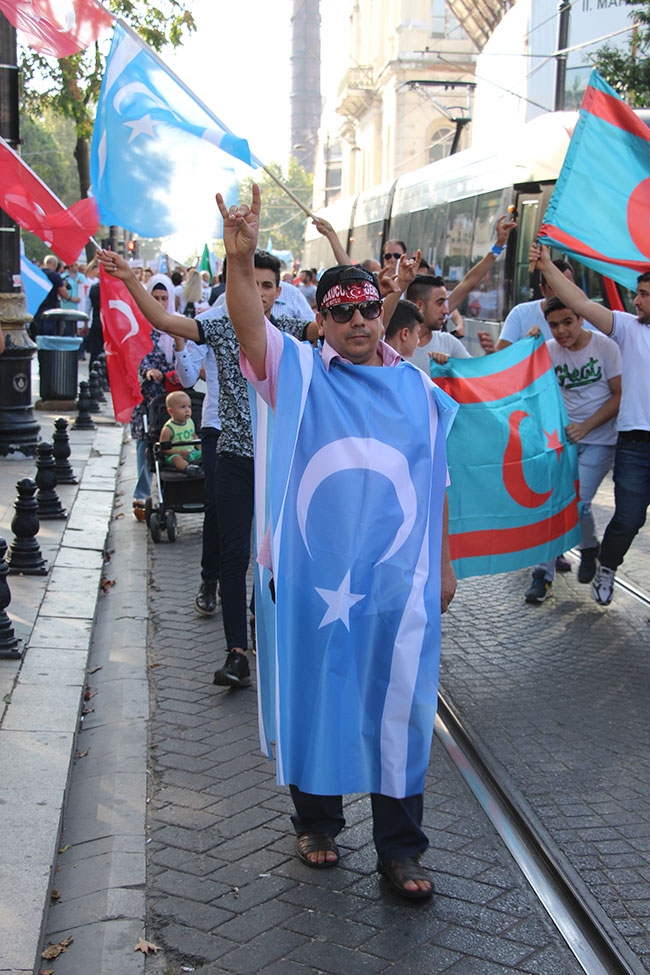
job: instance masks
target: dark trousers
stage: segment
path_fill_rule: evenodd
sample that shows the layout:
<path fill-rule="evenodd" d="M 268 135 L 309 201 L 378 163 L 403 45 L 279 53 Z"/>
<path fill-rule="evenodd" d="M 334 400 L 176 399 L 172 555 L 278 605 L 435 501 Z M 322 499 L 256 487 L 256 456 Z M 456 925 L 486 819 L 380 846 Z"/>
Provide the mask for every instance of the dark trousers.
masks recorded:
<path fill-rule="evenodd" d="M 201 575 L 203 580 L 216 583 L 219 579 L 220 567 L 220 542 L 217 511 L 216 486 L 217 447 L 220 431 L 212 427 L 202 427 L 200 433 L 202 445 L 202 462 L 204 473 L 205 504 L 202 537 Z"/>
<path fill-rule="evenodd" d="M 218 453 L 216 468 L 216 497 L 219 540 L 221 544 L 219 578 L 221 594 L 222 615 L 228 651 L 236 647 L 247 650 L 248 614 L 246 598 L 246 577 L 250 559 L 254 498 L 254 474 L 253 459 L 226 453 Z"/>
<path fill-rule="evenodd" d="M 423 795 L 419 794 L 400 799 L 372 793 L 371 798 L 373 818 L 373 838 L 379 859 L 402 859 L 418 855 L 428 847 L 428 840 L 421 828 L 423 812 Z M 345 824 L 341 796 L 322 796 L 306 793 L 291 784 L 290 791 L 297 814 L 291 817 L 296 833 L 305 832 L 325 833 L 332 836 L 337 836 Z"/>
<path fill-rule="evenodd" d="M 650 442 L 621 440 L 620 437 L 616 447 L 613 477 L 615 489 L 615 509 L 614 514 L 604 533 L 599 558 L 602 565 L 615 570 L 622 562 L 634 538 L 645 522 L 648 506 L 650 502 Z"/>

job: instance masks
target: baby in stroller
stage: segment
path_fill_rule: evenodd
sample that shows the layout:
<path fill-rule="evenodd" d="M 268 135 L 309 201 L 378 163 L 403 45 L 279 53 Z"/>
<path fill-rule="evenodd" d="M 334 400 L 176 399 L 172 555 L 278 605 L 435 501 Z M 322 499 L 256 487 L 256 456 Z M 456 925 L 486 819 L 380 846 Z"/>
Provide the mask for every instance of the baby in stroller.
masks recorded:
<path fill-rule="evenodd" d="M 172 467 L 188 476 L 198 476 L 201 472 L 200 464 L 201 460 L 201 449 L 196 448 L 192 445 L 184 447 L 185 443 L 197 440 L 194 423 L 192 419 L 192 405 L 189 395 L 182 391 L 174 391 L 167 395 L 165 402 L 170 418 L 164 425 L 160 434 L 160 443 L 164 466 Z"/>

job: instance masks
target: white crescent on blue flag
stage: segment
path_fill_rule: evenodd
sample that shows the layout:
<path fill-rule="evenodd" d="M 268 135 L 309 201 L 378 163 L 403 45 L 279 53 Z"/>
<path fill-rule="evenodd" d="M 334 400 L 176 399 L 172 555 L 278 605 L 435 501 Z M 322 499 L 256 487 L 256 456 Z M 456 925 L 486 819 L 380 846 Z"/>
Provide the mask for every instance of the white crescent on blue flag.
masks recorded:
<path fill-rule="evenodd" d="M 205 220 L 206 208 L 216 225 L 218 212 L 214 198 L 217 188 L 231 199 L 237 182 L 232 165 L 233 158 L 249 165 L 254 163 L 247 142 L 230 132 L 166 67 L 162 61 L 133 33 L 116 24 L 99 99 L 91 148 L 91 180 L 101 219 L 105 225 L 119 225 L 144 237 L 162 237 L 186 227 L 193 214 Z"/>
<path fill-rule="evenodd" d="M 33 316 L 36 312 L 43 301 L 52 289 L 52 283 L 45 273 L 38 267 L 27 259 L 25 255 L 21 253 L 21 280 L 26 298 L 27 312 Z"/>
<path fill-rule="evenodd" d="M 275 741 L 278 781 L 317 794 L 372 792 L 401 797 L 422 792 L 436 713 L 440 639 L 440 561 L 443 505 L 446 480 L 445 437 L 456 408 L 452 400 L 433 386 L 424 374 L 405 362 L 393 368 L 360 367 L 335 361 L 326 372 L 317 351 L 285 335 L 276 412 L 273 419 L 257 396 L 252 409 L 256 450 L 256 539 L 258 543 L 269 516 L 276 601 L 273 607 L 268 596 L 268 570 L 257 567 L 256 611 L 261 742 L 267 754 Z"/>

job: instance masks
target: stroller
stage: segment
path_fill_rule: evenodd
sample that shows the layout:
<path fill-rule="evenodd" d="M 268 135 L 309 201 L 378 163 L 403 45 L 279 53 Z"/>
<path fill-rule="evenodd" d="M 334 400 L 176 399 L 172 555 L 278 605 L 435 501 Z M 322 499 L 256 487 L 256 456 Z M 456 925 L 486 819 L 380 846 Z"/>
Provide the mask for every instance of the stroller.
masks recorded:
<path fill-rule="evenodd" d="M 146 418 L 147 454 L 150 470 L 155 476 L 155 487 L 152 478 L 152 496 L 145 500 L 145 519 L 154 543 L 161 542 L 162 532 L 167 532 L 168 542 L 175 542 L 177 537 L 177 513 L 200 513 L 204 511 L 204 476 L 189 477 L 183 473 L 164 465 L 164 452 L 159 441 L 161 430 L 168 418 L 165 402 L 166 394 L 162 393 L 151 402 Z M 185 391 L 189 395 L 192 406 L 192 417 L 197 431 L 201 425 L 201 414 L 204 394 L 190 389 Z M 200 447 L 201 440 L 187 441 L 184 446 Z"/>

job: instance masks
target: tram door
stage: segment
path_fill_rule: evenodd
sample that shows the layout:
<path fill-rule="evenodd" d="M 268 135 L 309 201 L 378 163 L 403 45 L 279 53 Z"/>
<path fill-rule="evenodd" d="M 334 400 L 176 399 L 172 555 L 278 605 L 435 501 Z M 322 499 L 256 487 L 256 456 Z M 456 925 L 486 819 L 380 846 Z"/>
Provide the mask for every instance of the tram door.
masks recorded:
<path fill-rule="evenodd" d="M 517 199 L 518 225 L 516 254 L 511 301 L 507 311 L 511 310 L 514 305 L 531 300 L 535 295 L 531 294 L 531 288 L 528 259 L 528 251 L 531 244 L 535 239 L 544 214 L 546 202 L 540 192 L 535 194 L 520 194 Z"/>

